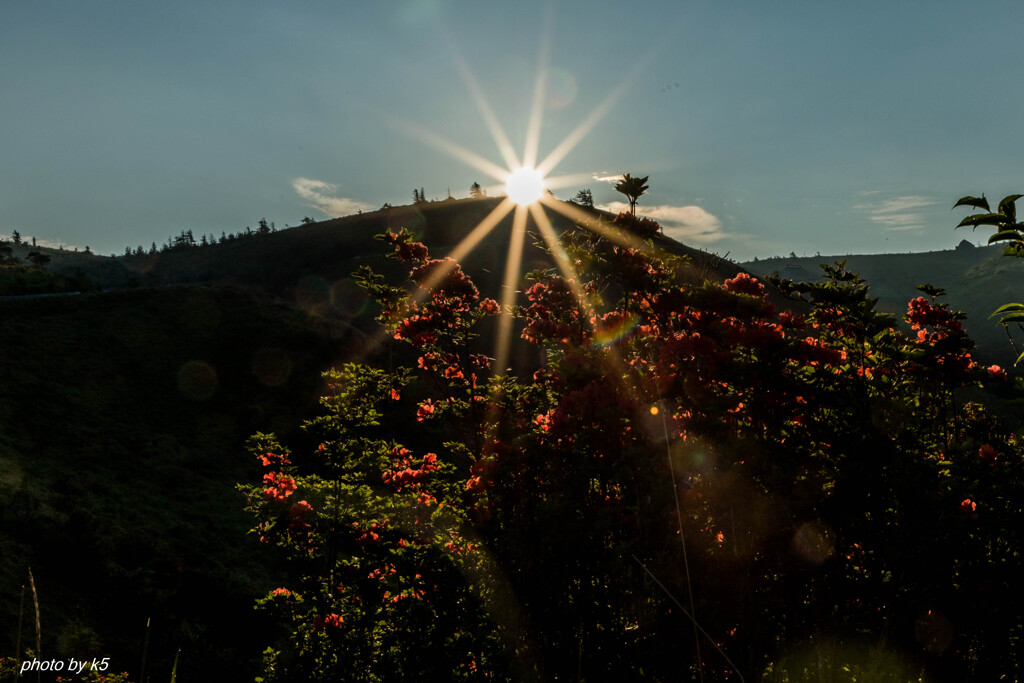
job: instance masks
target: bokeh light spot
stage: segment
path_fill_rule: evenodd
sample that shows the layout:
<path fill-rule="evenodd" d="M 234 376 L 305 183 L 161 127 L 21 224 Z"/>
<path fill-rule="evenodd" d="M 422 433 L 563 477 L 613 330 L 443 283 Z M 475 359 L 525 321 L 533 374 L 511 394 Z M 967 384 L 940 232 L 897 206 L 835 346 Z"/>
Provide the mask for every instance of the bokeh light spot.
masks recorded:
<path fill-rule="evenodd" d="M 793 544 L 798 555 L 807 562 L 814 564 L 820 564 L 834 555 L 834 534 L 830 529 L 817 520 L 802 524 L 794 535 Z"/>
<path fill-rule="evenodd" d="M 193 360 L 185 363 L 180 367 L 177 376 L 177 382 L 178 390 L 185 396 L 193 400 L 200 401 L 209 399 L 216 391 L 219 384 L 217 374 L 213 367 L 203 361 Z"/>
<path fill-rule="evenodd" d="M 296 303 L 306 312 L 320 314 L 325 313 L 330 303 L 331 291 L 330 285 L 322 278 L 318 276 L 310 275 L 302 278 L 295 290 Z"/>
<path fill-rule="evenodd" d="M 274 387 L 279 386 L 286 382 L 292 372 L 292 363 L 287 353 L 278 348 L 263 348 L 254 353 L 252 363 L 252 371 L 263 385 Z"/>
<path fill-rule="evenodd" d="M 334 283 L 330 290 L 330 301 L 332 309 L 349 318 L 356 318 L 366 310 L 369 300 L 367 292 L 350 278 L 345 278 Z"/>

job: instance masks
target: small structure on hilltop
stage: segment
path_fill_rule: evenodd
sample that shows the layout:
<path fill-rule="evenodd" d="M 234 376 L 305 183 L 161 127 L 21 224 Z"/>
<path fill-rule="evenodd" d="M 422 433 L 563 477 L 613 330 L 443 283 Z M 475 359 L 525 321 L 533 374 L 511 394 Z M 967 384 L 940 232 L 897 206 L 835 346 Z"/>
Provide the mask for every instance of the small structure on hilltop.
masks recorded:
<path fill-rule="evenodd" d="M 966 239 L 964 239 L 957 245 L 956 250 L 965 250 L 972 249 L 976 248 L 974 244 L 970 242 Z"/>

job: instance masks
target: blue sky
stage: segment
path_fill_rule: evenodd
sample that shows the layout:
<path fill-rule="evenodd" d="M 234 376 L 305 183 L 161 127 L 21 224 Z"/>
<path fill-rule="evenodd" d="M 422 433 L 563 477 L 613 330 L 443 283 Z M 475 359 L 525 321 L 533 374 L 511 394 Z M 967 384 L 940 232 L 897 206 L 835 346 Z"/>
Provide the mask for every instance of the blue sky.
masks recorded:
<path fill-rule="evenodd" d="M 5 2 L 0 12 L 0 233 L 20 232 L 44 242 L 121 253 L 126 245 L 158 243 L 186 228 L 201 233 L 235 232 L 265 217 L 279 226 L 412 201 L 412 188 L 424 187 L 428 198 L 464 197 L 475 180 L 486 186 L 495 181 L 416 134 L 421 128 L 499 164 L 503 160 L 457 63 L 462 58 L 518 153 L 524 148 L 538 70 L 546 67 L 546 91 L 538 153 L 541 159 L 604 104 L 607 110 L 553 172 L 579 176 L 555 195 L 567 199 L 586 186 L 603 206 L 623 199 L 604 178 L 623 172 L 651 176 L 637 211 L 660 220 L 681 240 L 740 260 L 787 253 L 826 254 L 930 250 L 988 237 L 952 229 L 965 212 L 948 210 L 964 194 L 1023 192 L 1024 6 L 1019 3 L 883 2 L 844 3 L 523 1 L 503 4 L 446 0 L 388 0 L 380 2 L 38 2 Z"/>

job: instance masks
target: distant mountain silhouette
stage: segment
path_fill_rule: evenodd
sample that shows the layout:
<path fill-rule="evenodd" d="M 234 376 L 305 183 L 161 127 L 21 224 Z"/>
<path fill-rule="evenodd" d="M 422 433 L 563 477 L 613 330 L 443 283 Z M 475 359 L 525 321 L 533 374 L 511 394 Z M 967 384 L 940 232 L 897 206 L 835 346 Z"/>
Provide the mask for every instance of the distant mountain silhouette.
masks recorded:
<path fill-rule="evenodd" d="M 269 294 L 295 299 L 312 277 L 332 285 L 349 277 L 358 266 L 368 264 L 387 269 L 392 262 L 386 259 L 387 249 L 371 237 L 387 230 L 409 229 L 430 248 L 432 257 L 444 257 L 502 201 L 497 197 L 419 203 L 306 224 L 263 235 L 250 236 L 208 246 L 179 247 L 151 255 L 122 256 L 54 264 L 54 269 L 84 269 L 86 273 L 107 287 L 201 284 L 231 285 L 257 289 Z M 489 272 L 501 281 L 513 218 L 509 213 L 471 254 L 464 259 L 463 267 L 486 289 Z M 655 238 L 656 247 L 691 257 L 695 268 L 715 281 L 731 277 L 742 270 L 731 262 L 660 236 Z M 544 251 L 528 244 L 523 271 L 539 267 L 555 267 L 554 261 Z M 547 212 L 557 232 L 575 228 L 573 222 L 555 211 Z M 604 212 L 576 207 L 585 213 L 611 221 L 615 216 Z"/>
<path fill-rule="evenodd" d="M 54 273 L 84 276 L 103 289 L 192 285 L 237 287 L 286 300 L 306 310 L 328 315 L 340 315 L 364 330 L 372 326 L 372 316 L 362 316 L 365 297 L 350 276 L 364 264 L 400 282 L 409 270 L 389 257 L 390 249 L 372 237 L 388 230 L 408 229 L 429 247 L 432 258 L 445 257 L 503 201 L 499 197 L 418 203 L 311 223 L 264 234 L 254 234 L 203 246 L 178 246 L 158 253 L 103 257 L 51 250 L 53 261 L 49 269 Z M 500 299 L 513 219 L 510 212 L 473 251 L 461 259 L 462 266 L 485 295 Z M 727 260 L 657 234 L 653 247 L 690 259 L 684 278 L 692 282 L 719 281 L 733 277 L 744 269 Z M 554 269 L 557 263 L 545 250 L 536 246 L 538 230 L 530 217 L 527 228 L 536 238 L 527 237 L 521 270 Z M 547 211 L 556 233 L 579 229 L 575 222 L 555 211 Z M 575 206 L 578 211 L 609 223 L 616 217 L 606 212 Z M 772 290 L 770 295 L 778 307 L 794 306 Z"/>

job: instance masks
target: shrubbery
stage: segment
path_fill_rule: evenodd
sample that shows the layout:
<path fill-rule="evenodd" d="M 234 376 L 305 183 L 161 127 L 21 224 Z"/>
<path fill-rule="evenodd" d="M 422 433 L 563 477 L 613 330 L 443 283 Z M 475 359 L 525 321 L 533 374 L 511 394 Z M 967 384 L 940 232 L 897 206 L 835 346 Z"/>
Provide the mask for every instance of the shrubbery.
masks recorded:
<path fill-rule="evenodd" d="M 307 423 L 316 452 L 291 455 L 269 435 L 254 436 L 253 449 L 267 470 L 262 483 L 242 486 L 261 541 L 281 548 L 290 559 L 291 579 L 259 602 L 280 615 L 286 636 L 267 656 L 266 680 L 676 680 L 701 671 L 704 680 L 797 680 L 823 672 L 879 680 L 992 680 L 1021 670 L 1021 496 L 1024 466 L 1018 441 L 979 406 L 956 400 L 960 387 L 1005 381 L 1005 371 L 976 366 L 958 318 L 928 289 L 907 308 L 912 336 L 876 310 L 865 283 L 838 262 L 813 286 L 778 282 L 799 312 L 775 310 L 763 285 L 744 273 L 721 284 L 683 285 L 673 259 L 645 250 L 621 247 L 581 230 L 565 239 L 576 277 L 539 273 L 515 313 L 526 341 L 544 350 L 534 373 L 497 373 L 474 339 L 481 322 L 500 311 L 453 261 L 434 259 L 405 232 L 384 236 L 410 268 L 414 296 L 365 270 L 360 279 L 378 301 L 395 346 L 378 361 L 346 365 L 329 373 L 323 414 Z"/>

